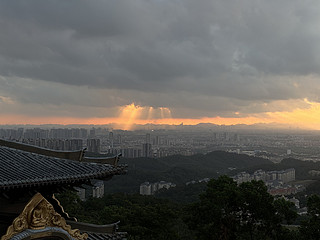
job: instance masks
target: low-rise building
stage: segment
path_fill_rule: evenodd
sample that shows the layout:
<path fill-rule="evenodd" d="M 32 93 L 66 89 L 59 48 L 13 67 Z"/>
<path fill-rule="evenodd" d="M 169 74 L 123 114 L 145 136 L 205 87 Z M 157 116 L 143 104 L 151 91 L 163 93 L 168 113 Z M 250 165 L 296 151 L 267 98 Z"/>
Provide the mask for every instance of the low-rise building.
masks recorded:
<path fill-rule="evenodd" d="M 253 180 L 257 180 L 257 181 L 261 180 L 267 183 L 267 182 L 277 180 L 284 182 L 282 183 L 287 183 L 295 180 L 295 171 L 294 167 L 289 169 L 278 171 L 267 171 L 267 172 L 260 169 L 251 174 L 245 172 L 241 172 L 232 178 L 239 184 L 243 182 L 247 182 Z"/>
<path fill-rule="evenodd" d="M 170 187 L 175 187 L 176 185 L 170 182 L 169 182 L 162 181 L 153 183 L 145 182 L 140 185 L 140 194 L 143 195 L 152 195 L 157 191 L 164 188 L 167 189 L 172 188 Z"/>

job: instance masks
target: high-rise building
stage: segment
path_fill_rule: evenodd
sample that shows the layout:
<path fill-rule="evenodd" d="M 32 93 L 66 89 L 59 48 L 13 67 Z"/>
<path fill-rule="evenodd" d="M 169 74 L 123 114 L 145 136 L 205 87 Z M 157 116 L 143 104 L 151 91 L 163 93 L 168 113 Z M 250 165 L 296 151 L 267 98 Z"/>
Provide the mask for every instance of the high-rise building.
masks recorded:
<path fill-rule="evenodd" d="M 109 140 L 111 148 L 113 148 L 114 143 L 114 139 L 113 132 L 109 132 Z"/>
<path fill-rule="evenodd" d="M 150 143 L 146 143 L 142 145 L 142 156 L 145 157 L 152 157 L 153 155 L 152 149 L 152 145 Z"/>
<path fill-rule="evenodd" d="M 89 138 L 94 138 L 96 135 L 96 130 L 97 129 L 94 128 L 90 129 L 89 136 Z"/>
<path fill-rule="evenodd" d="M 153 144 L 157 146 L 160 144 L 160 140 L 159 136 L 155 136 L 155 138 L 153 140 Z"/>
<path fill-rule="evenodd" d="M 72 133 L 72 138 L 80 138 L 80 129 L 78 128 L 74 128 L 76 129 L 71 129 Z"/>
<path fill-rule="evenodd" d="M 83 148 L 83 140 L 81 139 L 68 139 L 70 140 L 65 140 L 65 150 L 71 151 L 80 150 Z"/>
<path fill-rule="evenodd" d="M 89 152 L 100 153 L 100 139 L 87 139 L 87 148 Z"/>
<path fill-rule="evenodd" d="M 87 129 L 81 128 L 80 131 L 80 137 L 83 138 L 87 138 L 88 137 L 88 133 Z"/>
<path fill-rule="evenodd" d="M 117 143 L 121 145 L 122 143 L 122 137 L 119 133 L 117 136 Z"/>
<path fill-rule="evenodd" d="M 151 138 L 150 133 L 147 133 L 146 136 L 146 143 L 149 144 L 151 143 Z"/>

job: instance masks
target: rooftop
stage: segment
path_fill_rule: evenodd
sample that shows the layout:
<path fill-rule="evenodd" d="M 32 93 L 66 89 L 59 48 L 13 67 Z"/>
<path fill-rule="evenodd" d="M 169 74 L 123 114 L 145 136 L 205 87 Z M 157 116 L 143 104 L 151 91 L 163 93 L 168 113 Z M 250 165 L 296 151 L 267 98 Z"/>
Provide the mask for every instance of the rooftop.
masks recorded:
<path fill-rule="evenodd" d="M 50 239 L 63 236 L 69 239 L 86 240 L 113 240 L 126 238 L 126 233 L 116 232 L 117 227 L 117 223 L 103 226 L 76 222 L 74 218 L 70 218 L 52 195 L 57 189 L 63 189 L 80 185 L 88 182 L 93 179 L 100 179 L 104 180 L 109 179 L 114 175 L 122 174 L 126 172 L 126 165 L 118 165 L 119 155 L 112 158 L 86 158 L 83 150 L 75 152 L 62 152 L 54 151 L 9 141 L 0 140 L 0 234 L 1 240 L 15 239 L 19 239 L 44 235 Z M 16 221 L 26 223 L 19 231 L 15 228 Z M 27 203 L 31 195 L 35 196 Z M 42 225 L 32 226 L 36 223 Z M 75 230 L 71 229 L 69 223 Z M 43 218 L 40 222 L 38 218 Z M 64 219 L 69 221 L 67 224 Z M 40 193 L 44 193 L 43 197 Z M 50 217 L 46 217 L 49 213 Z"/>
<path fill-rule="evenodd" d="M 53 157 L 55 156 L 47 156 L 40 153 L 30 152 L 12 147 L 4 146 L 3 141 L 0 141 L 0 162 L 1 166 L 0 171 L 0 191 L 17 188 L 33 187 L 64 184 L 78 185 L 91 180 L 92 179 L 106 179 L 116 175 L 125 173 L 126 165 L 115 165 L 91 162 L 81 162 L 81 159 L 75 160 Z"/>

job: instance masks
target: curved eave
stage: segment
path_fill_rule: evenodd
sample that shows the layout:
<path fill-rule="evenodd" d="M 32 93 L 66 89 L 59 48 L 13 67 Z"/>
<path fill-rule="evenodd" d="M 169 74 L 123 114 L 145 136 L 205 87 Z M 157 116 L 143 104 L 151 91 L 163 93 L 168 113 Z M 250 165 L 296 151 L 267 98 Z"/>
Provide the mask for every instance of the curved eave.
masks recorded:
<path fill-rule="evenodd" d="M 0 190 L 6 190 L 22 188 L 27 187 L 31 188 L 36 187 L 51 186 L 59 184 L 80 184 L 88 181 L 94 179 L 105 179 L 110 178 L 115 175 L 120 175 L 126 173 L 125 167 L 127 166 L 123 165 L 113 169 L 102 171 L 91 173 L 71 175 L 72 176 L 59 176 L 43 178 L 37 178 L 20 180 L 6 181 L 0 181 Z"/>
<path fill-rule="evenodd" d="M 88 223 L 79 222 L 73 221 L 69 221 L 68 219 L 67 223 L 73 228 L 79 229 L 80 231 L 88 233 L 88 232 L 95 233 L 110 233 L 112 234 L 116 232 L 118 225 L 121 222 L 119 221 L 115 223 L 104 225 L 100 225 Z"/>
<path fill-rule="evenodd" d="M 84 157 L 82 158 L 82 162 L 96 163 L 105 164 L 109 164 L 113 166 L 117 166 L 121 156 L 121 154 L 118 154 L 118 155 L 111 157 Z"/>
<path fill-rule="evenodd" d="M 82 161 L 81 160 L 84 154 L 84 150 L 72 151 L 56 151 L 39 147 L 22 143 L 14 142 L 1 139 L 0 140 L 0 146 L 3 146 L 28 152 L 56 158 L 66 159 L 78 161 Z"/>

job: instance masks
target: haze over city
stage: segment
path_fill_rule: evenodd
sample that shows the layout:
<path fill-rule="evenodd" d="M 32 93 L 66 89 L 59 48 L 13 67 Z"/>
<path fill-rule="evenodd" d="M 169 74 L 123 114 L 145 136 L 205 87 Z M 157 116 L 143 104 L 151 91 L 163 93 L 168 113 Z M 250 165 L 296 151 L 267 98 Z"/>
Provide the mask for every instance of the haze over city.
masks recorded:
<path fill-rule="evenodd" d="M 88 240 L 133 239 L 201 240 L 320 239 L 320 11 L 320 0 L 65 0 L 0 0 L 0 240 L 52 240 L 56 239 Z"/>
<path fill-rule="evenodd" d="M 269 123 L 309 129 L 320 129 L 319 76 L 319 56 L 320 18 L 318 11 L 320 1 L 299 1 L 295 0 L 265 1 L 248 0 L 244 1 L 174 0 L 99 1 L 6 1 L 0 1 L 0 124 L 102 124 L 117 123 L 120 129 L 132 129 L 133 124 L 186 124 L 211 123 L 221 125 Z"/>

